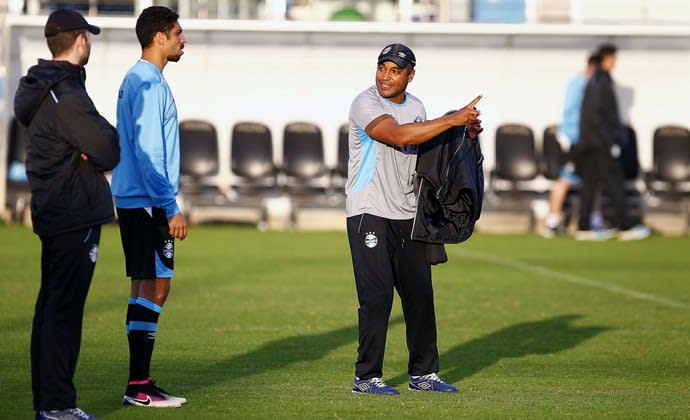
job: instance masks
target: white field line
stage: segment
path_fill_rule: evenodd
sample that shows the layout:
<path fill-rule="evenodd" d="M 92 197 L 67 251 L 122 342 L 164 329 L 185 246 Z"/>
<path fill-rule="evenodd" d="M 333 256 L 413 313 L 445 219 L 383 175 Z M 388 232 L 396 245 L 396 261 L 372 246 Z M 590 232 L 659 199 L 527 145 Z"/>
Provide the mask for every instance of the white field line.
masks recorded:
<path fill-rule="evenodd" d="M 690 304 L 667 298 L 633 290 L 585 277 L 555 270 L 540 266 L 529 264 L 501 256 L 471 251 L 464 249 L 455 249 L 454 253 L 470 258 L 484 261 L 535 274 L 558 281 L 566 282 L 606 290 L 615 294 L 621 295 L 632 298 L 658 303 L 667 306 L 677 308 L 690 309 Z"/>

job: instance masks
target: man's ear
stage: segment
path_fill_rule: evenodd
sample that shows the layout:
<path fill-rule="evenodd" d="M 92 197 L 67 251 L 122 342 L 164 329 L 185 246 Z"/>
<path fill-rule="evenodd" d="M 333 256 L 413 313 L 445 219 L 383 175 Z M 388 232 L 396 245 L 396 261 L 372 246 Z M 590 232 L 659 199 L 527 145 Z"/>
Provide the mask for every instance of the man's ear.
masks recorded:
<path fill-rule="evenodd" d="M 76 37 L 73 47 L 74 48 L 78 51 L 82 50 L 86 47 L 88 42 L 86 37 L 88 36 L 85 34 L 80 34 L 80 35 Z"/>
<path fill-rule="evenodd" d="M 165 43 L 166 37 L 164 33 L 162 32 L 157 32 L 154 36 L 154 42 L 155 42 L 160 45 L 162 45 Z"/>
<path fill-rule="evenodd" d="M 415 70 L 413 69 L 411 69 L 409 74 L 408 77 L 408 83 L 412 81 L 414 77 L 415 73 Z"/>

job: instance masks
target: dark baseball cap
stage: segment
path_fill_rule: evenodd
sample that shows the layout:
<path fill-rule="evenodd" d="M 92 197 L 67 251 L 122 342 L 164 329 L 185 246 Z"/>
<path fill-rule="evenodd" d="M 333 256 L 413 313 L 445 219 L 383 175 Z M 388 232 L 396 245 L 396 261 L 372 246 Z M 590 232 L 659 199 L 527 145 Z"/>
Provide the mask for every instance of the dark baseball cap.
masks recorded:
<path fill-rule="evenodd" d="M 401 69 L 409 66 L 415 67 L 416 63 L 416 59 L 414 54 L 411 49 L 402 44 L 396 43 L 387 45 L 379 54 L 377 63 L 380 64 L 386 61 L 391 61 L 398 65 Z"/>
<path fill-rule="evenodd" d="M 61 9 L 53 12 L 49 16 L 44 29 L 44 33 L 45 37 L 51 37 L 63 32 L 81 29 L 86 29 L 93 34 L 99 34 L 101 30 L 99 27 L 88 24 L 84 17 L 80 13 L 73 10 L 65 9 Z"/>

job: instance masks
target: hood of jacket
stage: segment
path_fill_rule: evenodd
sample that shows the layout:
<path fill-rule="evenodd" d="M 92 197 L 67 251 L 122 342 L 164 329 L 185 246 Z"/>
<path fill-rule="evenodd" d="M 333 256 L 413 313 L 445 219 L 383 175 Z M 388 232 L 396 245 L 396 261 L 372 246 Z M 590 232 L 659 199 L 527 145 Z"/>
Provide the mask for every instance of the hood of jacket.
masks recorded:
<path fill-rule="evenodd" d="M 19 86 L 15 95 L 14 102 L 14 113 L 20 123 L 27 127 L 31 122 L 38 108 L 53 87 L 61 81 L 71 77 L 80 78 L 85 81 L 85 74 L 83 66 L 74 65 L 66 61 L 52 61 L 39 59 L 38 64 L 30 68 L 25 76 L 20 79 Z"/>

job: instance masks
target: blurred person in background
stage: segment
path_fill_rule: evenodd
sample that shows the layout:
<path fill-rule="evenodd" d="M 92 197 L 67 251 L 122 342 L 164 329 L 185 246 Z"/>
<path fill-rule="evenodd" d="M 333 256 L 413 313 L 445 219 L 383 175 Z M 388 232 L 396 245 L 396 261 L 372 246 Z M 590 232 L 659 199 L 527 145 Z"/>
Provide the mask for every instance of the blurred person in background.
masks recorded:
<path fill-rule="evenodd" d="M 114 216 L 110 188 L 104 173 L 114 168 L 119 159 L 118 135 L 116 130 L 96 109 L 86 90 L 84 68 L 90 57 L 92 35 L 100 34 L 100 28 L 89 24 L 80 13 L 69 10 L 56 10 L 48 18 L 43 31 L 53 60 L 39 60 L 20 81 L 13 108 L 18 121 L 27 127 L 26 165 L 31 194 L 31 211 L 34 232 L 41 238 L 41 284 L 35 307 L 31 341 L 31 360 L 33 403 L 37 419 L 92 419 L 96 418 L 77 407 L 75 386 L 73 380 L 80 348 L 84 307 L 96 264 L 102 225 L 113 220 Z"/>
<path fill-rule="evenodd" d="M 579 156 L 578 142 L 580 135 L 580 113 L 585 89 L 590 78 L 594 73 L 599 63 L 599 56 L 594 53 L 589 56 L 586 68 L 572 77 L 567 86 L 562 115 L 562 121 L 557 130 L 556 137 L 564 153 L 563 157 L 564 161 L 559 172 L 559 178 L 554 181 L 549 197 L 549 213 L 540 232 L 543 237 L 550 238 L 567 234 L 567 229 L 564 224 L 562 210 L 570 188 L 581 183 L 581 178 L 575 173 L 576 167 L 575 162 Z M 595 208 L 591 215 L 591 225 L 593 229 L 603 229 L 604 221 L 600 206 L 601 202 L 598 198 L 595 203 Z M 600 198 L 599 193 L 595 197 Z"/>
<path fill-rule="evenodd" d="M 600 185 L 609 198 L 615 214 L 614 227 L 618 229 L 618 239 L 623 240 L 645 239 L 651 232 L 648 226 L 634 224 L 625 205 L 625 197 L 623 168 L 618 159 L 621 153 L 621 144 L 623 133 L 623 126 L 620 119 L 618 105 L 613 82 L 610 73 L 615 66 L 617 57 L 617 47 L 612 44 L 602 44 L 597 53 L 601 62 L 588 82 L 583 98 L 580 123 L 580 133 L 582 188 L 578 227 L 576 240 L 606 240 L 616 235 L 610 231 L 592 229 L 590 218 L 597 189 Z"/>

